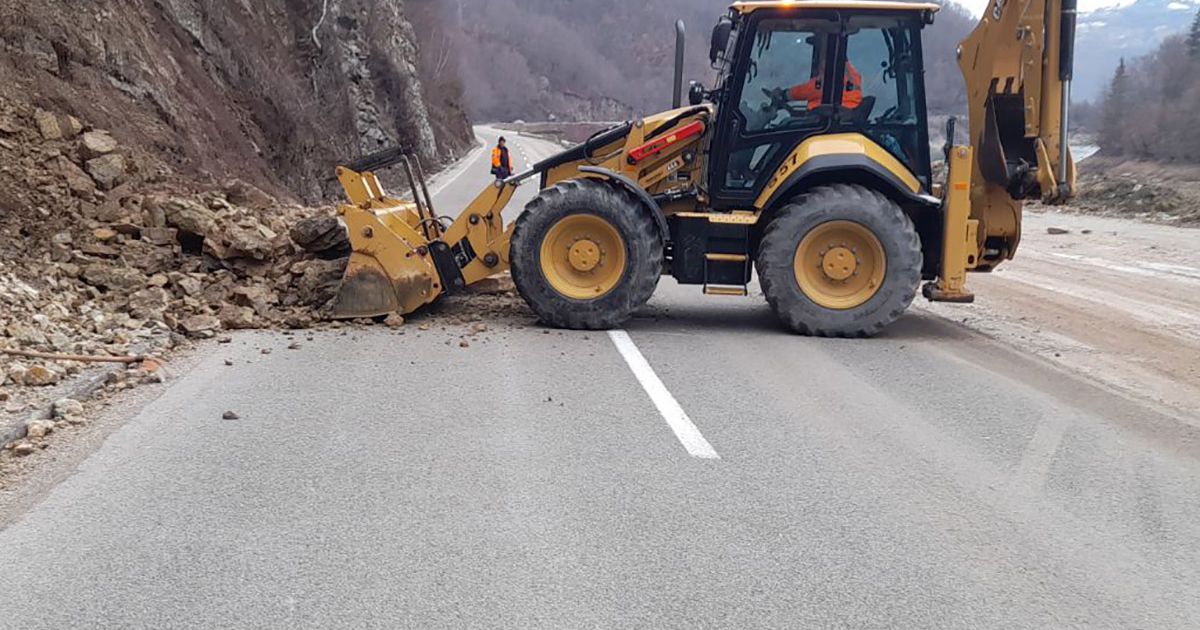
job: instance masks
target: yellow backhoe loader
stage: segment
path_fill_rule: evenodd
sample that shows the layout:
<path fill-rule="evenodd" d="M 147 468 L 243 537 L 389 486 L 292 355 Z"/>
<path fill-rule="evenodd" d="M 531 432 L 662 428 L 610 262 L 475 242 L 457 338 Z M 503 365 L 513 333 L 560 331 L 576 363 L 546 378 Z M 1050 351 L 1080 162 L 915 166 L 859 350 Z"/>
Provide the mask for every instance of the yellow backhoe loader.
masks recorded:
<path fill-rule="evenodd" d="M 947 125 L 947 182 L 933 182 L 920 34 L 940 9 L 937 4 L 862 0 L 735 2 L 713 30 L 709 57 L 719 74 L 711 90 L 693 82 L 686 107 L 682 103 L 682 24 L 678 36 L 674 109 L 621 124 L 484 190 L 452 223 L 437 216 L 417 164 L 402 148 L 377 154 L 336 169 L 351 203 L 340 208 L 354 251 L 333 314 L 340 319 L 412 312 L 444 295 L 509 269 L 520 294 L 544 323 L 565 328 L 601 329 L 619 326 L 650 298 L 664 273 L 713 295 L 745 296 L 755 267 L 766 299 L 784 323 L 795 332 L 826 336 L 871 336 L 905 312 L 923 280 L 926 299 L 968 303 L 967 271 L 990 271 L 1017 252 L 1024 199 L 1061 203 L 1073 195 L 1075 172 L 1066 137 L 1076 0 L 996 0 L 957 51 L 969 98 L 969 144 L 954 145 L 954 120 Z M 373 171 L 402 163 L 412 188 L 412 202 L 385 196 Z M 510 226 L 502 216 L 518 185 L 539 176 L 540 193 Z"/>

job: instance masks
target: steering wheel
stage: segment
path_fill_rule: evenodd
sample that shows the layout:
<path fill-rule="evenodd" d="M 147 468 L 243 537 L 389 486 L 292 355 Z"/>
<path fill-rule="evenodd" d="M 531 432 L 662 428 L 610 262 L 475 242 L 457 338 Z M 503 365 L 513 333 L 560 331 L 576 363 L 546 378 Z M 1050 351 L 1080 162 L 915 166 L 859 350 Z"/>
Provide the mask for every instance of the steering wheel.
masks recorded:
<path fill-rule="evenodd" d="M 768 97 L 769 101 L 767 105 L 771 110 L 777 111 L 788 108 L 787 93 L 781 88 L 769 89 L 765 87 L 761 89 L 764 95 Z"/>
<path fill-rule="evenodd" d="M 791 118 L 803 117 L 808 114 L 808 108 L 794 105 L 788 99 L 787 91 L 781 88 L 770 89 L 766 88 L 761 88 L 764 95 L 768 97 L 769 102 L 763 106 L 764 111 L 775 113 L 781 111 L 786 111 Z"/>
<path fill-rule="evenodd" d="M 882 121 L 886 121 L 892 119 L 898 111 L 898 106 L 891 106 L 876 120 Z"/>

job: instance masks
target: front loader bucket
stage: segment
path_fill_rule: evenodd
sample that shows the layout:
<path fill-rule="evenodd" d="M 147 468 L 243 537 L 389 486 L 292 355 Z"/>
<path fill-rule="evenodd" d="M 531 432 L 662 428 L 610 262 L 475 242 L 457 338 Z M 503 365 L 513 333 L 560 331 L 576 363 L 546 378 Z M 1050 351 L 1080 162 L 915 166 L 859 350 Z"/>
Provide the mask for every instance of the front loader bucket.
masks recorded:
<path fill-rule="evenodd" d="M 346 319 L 369 318 L 399 312 L 401 308 L 395 288 L 381 265 L 371 256 L 356 253 L 352 255 L 333 306 L 332 315 L 334 319 Z"/>

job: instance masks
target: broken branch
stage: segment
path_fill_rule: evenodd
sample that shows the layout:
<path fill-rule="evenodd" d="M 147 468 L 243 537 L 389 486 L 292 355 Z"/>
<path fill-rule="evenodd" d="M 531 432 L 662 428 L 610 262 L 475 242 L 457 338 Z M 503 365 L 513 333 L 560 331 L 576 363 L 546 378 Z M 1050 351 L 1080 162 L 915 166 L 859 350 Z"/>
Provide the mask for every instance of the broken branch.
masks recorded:
<path fill-rule="evenodd" d="M 146 356 L 96 356 L 76 355 L 5 349 L 0 349 L 0 353 L 12 356 L 63 361 L 70 361 L 88 363 L 116 363 L 131 364 L 144 362 L 152 357 Z"/>

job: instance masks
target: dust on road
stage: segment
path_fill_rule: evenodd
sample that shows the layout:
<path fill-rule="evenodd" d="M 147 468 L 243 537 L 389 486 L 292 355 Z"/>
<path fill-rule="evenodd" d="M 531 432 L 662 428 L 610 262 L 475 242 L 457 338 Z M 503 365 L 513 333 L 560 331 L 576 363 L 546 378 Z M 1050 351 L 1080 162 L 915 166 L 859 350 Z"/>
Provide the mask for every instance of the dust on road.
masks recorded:
<path fill-rule="evenodd" d="M 1126 396 L 1164 406 L 1186 422 L 1200 423 L 1200 283 L 1200 253 L 1195 246 L 1198 230 L 1139 223 L 1128 220 L 1046 212 L 1026 214 L 1025 236 L 1017 258 L 990 275 L 971 275 L 968 283 L 979 299 L 973 307 L 920 303 L 917 307 L 969 326 L 1017 348 L 1084 375 Z M 1050 227 L 1067 229 L 1068 234 L 1050 234 Z"/>

